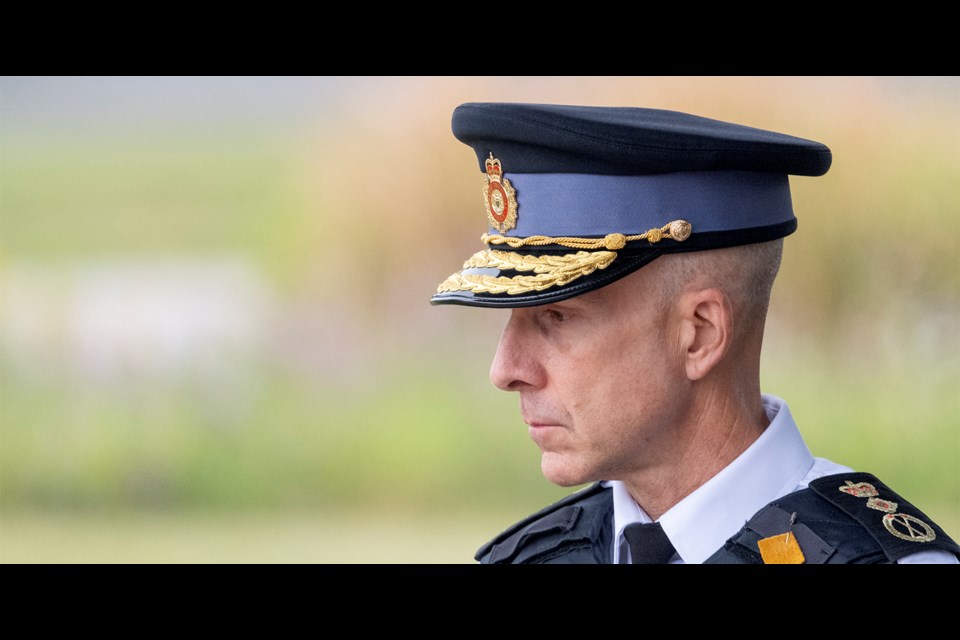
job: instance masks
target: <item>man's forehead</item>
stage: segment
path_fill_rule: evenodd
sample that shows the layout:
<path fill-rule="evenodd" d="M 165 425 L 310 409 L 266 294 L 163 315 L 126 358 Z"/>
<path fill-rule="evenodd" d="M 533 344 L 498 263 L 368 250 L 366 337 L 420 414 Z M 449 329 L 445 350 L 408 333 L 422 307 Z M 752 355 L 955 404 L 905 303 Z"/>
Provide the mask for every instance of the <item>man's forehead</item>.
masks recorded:
<path fill-rule="evenodd" d="M 658 279 L 662 270 L 658 265 L 665 263 L 668 256 L 662 256 L 646 267 L 631 273 L 606 286 L 589 290 L 575 296 L 558 301 L 545 303 L 531 308 L 581 308 L 608 312 L 618 307 L 634 307 L 649 304 L 657 299 Z"/>

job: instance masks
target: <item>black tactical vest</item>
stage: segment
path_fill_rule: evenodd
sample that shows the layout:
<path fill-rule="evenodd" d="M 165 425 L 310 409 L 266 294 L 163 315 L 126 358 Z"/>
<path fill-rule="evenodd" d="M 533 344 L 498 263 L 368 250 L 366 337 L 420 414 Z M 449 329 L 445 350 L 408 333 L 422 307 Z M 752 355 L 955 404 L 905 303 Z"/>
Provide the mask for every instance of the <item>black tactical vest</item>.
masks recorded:
<path fill-rule="evenodd" d="M 772 502 L 758 512 L 705 563 L 760 564 L 764 562 L 758 544 L 760 540 L 788 533 L 795 537 L 806 564 L 891 563 L 918 551 L 945 550 L 960 557 L 960 547 L 924 514 L 869 473 L 849 473 L 823 477 L 810 483 L 809 487 Z M 611 562 L 613 508 L 612 491 L 597 483 L 545 508 L 513 526 L 482 547 L 474 557 L 481 563 L 570 563 L 585 564 Z"/>

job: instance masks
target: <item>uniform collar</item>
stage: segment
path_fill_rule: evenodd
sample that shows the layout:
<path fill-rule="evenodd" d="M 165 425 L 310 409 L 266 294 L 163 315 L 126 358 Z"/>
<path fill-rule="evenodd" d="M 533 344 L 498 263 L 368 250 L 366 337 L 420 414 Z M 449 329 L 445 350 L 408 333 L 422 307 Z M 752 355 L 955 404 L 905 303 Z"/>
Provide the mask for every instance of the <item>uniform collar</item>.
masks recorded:
<path fill-rule="evenodd" d="M 658 520 L 676 549 L 681 560 L 687 564 L 700 564 L 716 552 L 747 520 L 768 503 L 793 491 L 812 468 L 814 461 L 785 402 L 776 396 L 764 394 L 761 399 L 770 424 L 752 445 L 712 478 L 665 512 Z M 650 522 L 651 518 L 637 505 L 620 481 L 609 481 L 613 493 L 615 538 L 613 562 L 618 562 L 622 529 L 633 522 Z"/>

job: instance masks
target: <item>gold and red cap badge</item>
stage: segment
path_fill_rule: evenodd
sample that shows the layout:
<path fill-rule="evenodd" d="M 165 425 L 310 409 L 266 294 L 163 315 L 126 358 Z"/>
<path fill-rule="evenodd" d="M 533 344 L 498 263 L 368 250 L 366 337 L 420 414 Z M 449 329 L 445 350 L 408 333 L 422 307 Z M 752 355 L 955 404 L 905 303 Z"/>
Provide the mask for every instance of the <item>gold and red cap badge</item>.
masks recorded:
<path fill-rule="evenodd" d="M 501 162 L 490 153 L 490 157 L 485 161 L 486 173 L 483 194 L 486 213 L 491 227 L 496 229 L 503 233 L 516 227 L 518 208 L 515 190 L 508 179 L 504 178 Z"/>

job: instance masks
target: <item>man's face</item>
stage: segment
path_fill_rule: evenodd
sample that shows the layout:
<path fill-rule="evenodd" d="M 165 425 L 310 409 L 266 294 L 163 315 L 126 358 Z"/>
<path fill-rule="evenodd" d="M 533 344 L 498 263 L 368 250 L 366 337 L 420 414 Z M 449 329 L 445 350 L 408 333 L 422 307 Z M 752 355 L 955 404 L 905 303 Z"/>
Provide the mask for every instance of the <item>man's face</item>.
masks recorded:
<path fill-rule="evenodd" d="M 635 472 L 652 469 L 679 453 L 672 437 L 687 383 L 679 352 L 679 339 L 671 308 L 661 308 L 656 283 L 662 257 L 627 277 L 605 287 L 562 302 L 512 310 L 491 368 L 491 380 L 499 389 L 519 392 L 521 412 L 530 436 L 542 452 L 541 470 L 549 480 L 564 487 L 604 479 L 625 479 Z"/>

